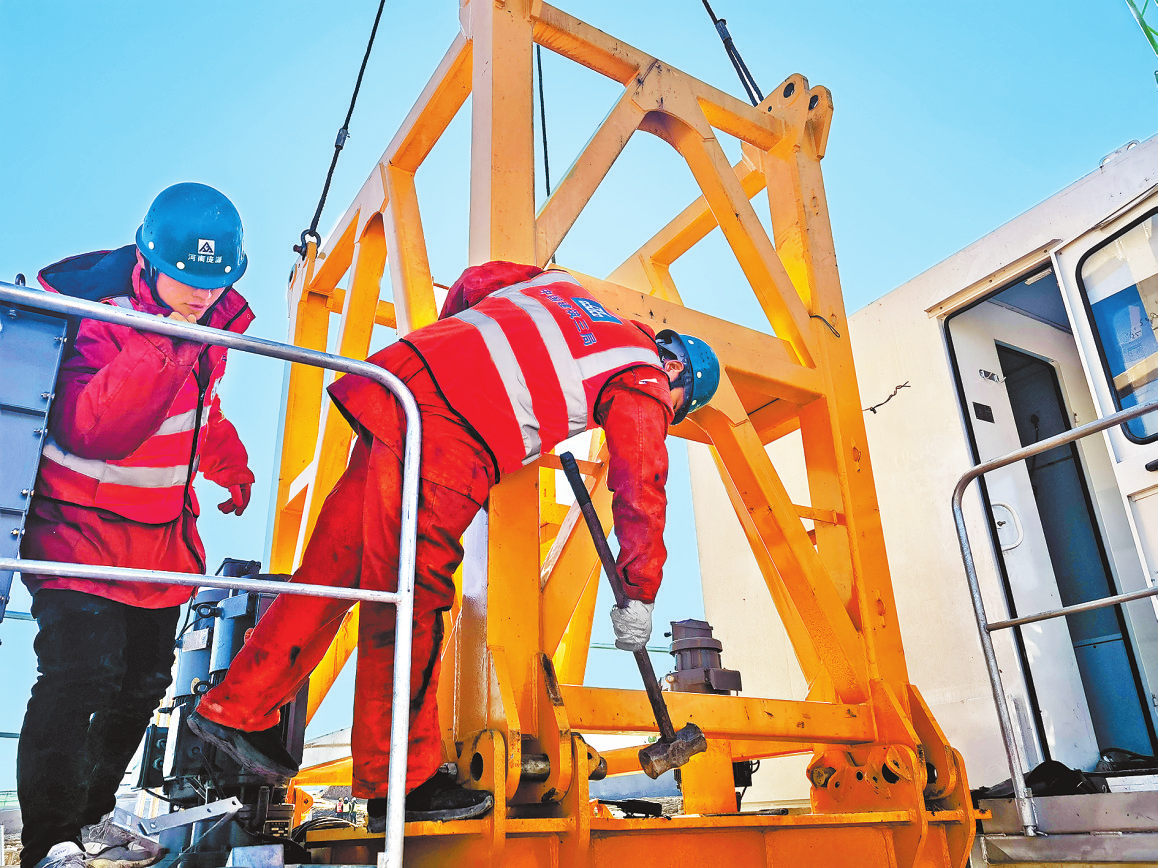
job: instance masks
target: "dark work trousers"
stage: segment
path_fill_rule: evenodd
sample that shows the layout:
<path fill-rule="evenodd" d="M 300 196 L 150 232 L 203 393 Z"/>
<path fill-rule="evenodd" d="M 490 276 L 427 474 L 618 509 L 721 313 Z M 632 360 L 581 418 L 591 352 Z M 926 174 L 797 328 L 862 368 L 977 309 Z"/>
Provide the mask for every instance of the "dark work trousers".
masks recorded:
<path fill-rule="evenodd" d="M 181 607 L 146 609 L 75 591 L 43 588 L 34 594 L 31 610 L 40 628 L 34 644 L 40 674 L 32 689 L 19 740 L 17 763 L 18 796 L 23 817 L 21 865 L 32 868 L 55 843 L 72 840 L 79 844 L 81 827 L 96 822 L 115 807 L 115 792 L 172 677 L 175 637 Z"/>

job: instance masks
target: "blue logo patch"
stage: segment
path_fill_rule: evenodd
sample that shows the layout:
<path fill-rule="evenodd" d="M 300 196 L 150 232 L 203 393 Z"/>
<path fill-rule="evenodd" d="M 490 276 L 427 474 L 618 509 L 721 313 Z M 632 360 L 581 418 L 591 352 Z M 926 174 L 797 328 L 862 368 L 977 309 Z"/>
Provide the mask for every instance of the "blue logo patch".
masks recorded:
<path fill-rule="evenodd" d="M 592 299 L 580 298 L 573 298 L 574 303 L 583 309 L 590 317 L 593 321 L 622 323 L 622 320 L 609 312 L 598 302 Z"/>

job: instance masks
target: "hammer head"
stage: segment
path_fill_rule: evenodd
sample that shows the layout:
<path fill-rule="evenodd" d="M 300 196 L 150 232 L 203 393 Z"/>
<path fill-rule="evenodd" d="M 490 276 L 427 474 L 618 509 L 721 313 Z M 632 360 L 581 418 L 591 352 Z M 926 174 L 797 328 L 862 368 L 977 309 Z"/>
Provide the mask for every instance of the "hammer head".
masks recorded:
<path fill-rule="evenodd" d="M 707 748 L 707 738 L 697 725 L 688 723 L 676 733 L 673 742 L 658 741 L 641 749 L 638 754 L 642 769 L 650 778 L 655 779 L 669 770 L 683 766 L 697 753 L 704 752 Z"/>

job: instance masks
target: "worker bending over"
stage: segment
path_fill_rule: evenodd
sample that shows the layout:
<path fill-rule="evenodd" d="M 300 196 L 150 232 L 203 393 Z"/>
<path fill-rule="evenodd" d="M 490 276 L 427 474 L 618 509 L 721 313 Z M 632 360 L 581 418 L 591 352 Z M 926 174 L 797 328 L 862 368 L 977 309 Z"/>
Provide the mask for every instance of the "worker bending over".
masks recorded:
<path fill-rule="evenodd" d="M 196 527 L 199 508 L 192 484 L 198 470 L 231 493 L 220 509 L 240 515 L 248 503 L 254 478 L 235 428 L 223 417 L 216 391 L 227 361 L 224 349 L 85 318 L 61 366 L 21 552 L 22 558 L 203 574 L 205 551 Z M 24 574 L 39 631 L 34 643 L 39 668 L 20 734 L 17 771 L 25 868 L 82 865 L 123 868 L 151 864 L 165 853 L 153 843 L 100 821 L 115 808 L 115 795 L 126 768 L 170 682 L 179 612 L 192 593 L 191 587 Z M 246 269 L 241 222 L 235 207 L 218 190 L 199 184 L 178 184 L 158 194 L 136 235 L 136 245 L 75 256 L 45 268 L 38 276 L 45 289 L 173 319 L 242 333 L 254 318 L 244 298 L 231 287 Z"/>
<path fill-rule="evenodd" d="M 494 804 L 491 794 L 463 788 L 439 770 L 442 752 L 436 700 L 443 618 L 455 597 L 453 575 L 464 554 L 459 540 L 501 476 L 531 463 L 566 438 L 601 425 L 606 433 L 618 560 L 631 605 L 611 612 L 618 645 L 631 651 L 644 647 L 650 635 L 653 601 L 662 577 L 668 463 L 665 439 L 669 424 L 709 401 L 719 381 L 718 361 L 709 347 L 697 339 L 628 322 L 609 312 L 568 273 L 502 261 L 467 269 L 451 289 L 437 323 L 415 331 L 369 359 L 398 376 L 412 392 L 422 414 L 422 438 L 406 808 L 408 819 L 462 819 L 483 814 Z M 348 375 L 330 387 L 330 394 L 358 434 L 347 469 L 326 499 L 293 581 L 334 586 L 397 590 L 405 416 L 401 405 L 387 389 L 367 379 Z M 298 768 L 271 728 L 279 723 L 279 708 L 293 697 L 329 648 L 349 601 L 282 594 L 259 623 L 220 684 L 204 695 L 189 727 L 256 772 L 292 776 Z M 367 798 L 370 830 L 384 830 L 389 749 L 395 608 L 389 604 L 361 604 L 352 740 L 354 796 Z"/>

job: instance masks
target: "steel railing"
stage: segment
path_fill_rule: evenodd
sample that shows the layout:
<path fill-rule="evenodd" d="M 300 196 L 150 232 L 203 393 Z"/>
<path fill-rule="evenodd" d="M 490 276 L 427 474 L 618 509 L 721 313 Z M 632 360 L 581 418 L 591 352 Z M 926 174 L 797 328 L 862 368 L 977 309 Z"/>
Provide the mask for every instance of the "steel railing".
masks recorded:
<path fill-rule="evenodd" d="M 1031 797 L 1026 787 L 1024 778 L 1026 771 L 1017 747 L 1010 710 L 1004 691 L 991 635 L 995 631 L 1025 624 L 1103 608 L 1158 595 L 1158 586 L 1021 617 L 988 623 L 962 508 L 962 500 L 970 482 L 986 473 L 1110 428 L 1158 409 L 1158 401 L 1152 401 L 1111 415 L 973 467 L 958 480 L 953 493 L 953 509 L 956 528 L 979 631 L 983 651 L 1006 750 L 1019 820 L 1027 836 L 1037 835 L 1037 824 Z"/>
<path fill-rule="evenodd" d="M 395 605 L 397 609 L 393 691 L 393 709 L 409 709 L 413 618 L 413 602 L 421 432 L 421 421 L 417 404 L 407 387 L 395 375 L 371 363 L 264 339 L 252 337 L 44 291 L 0 282 L 0 302 L 58 314 L 99 320 L 172 337 L 366 377 L 388 389 L 402 403 L 407 422 L 404 451 L 398 592 L 375 591 L 235 578 L 14 559 L 0 559 L 0 571 L 25 571 L 46 575 L 101 579 L 111 581 L 137 581 L 243 590 L 269 594 L 288 593 Z M 409 721 L 407 713 L 392 714 L 384 861 L 387 868 L 401 868 L 404 833 L 404 804 Z"/>

